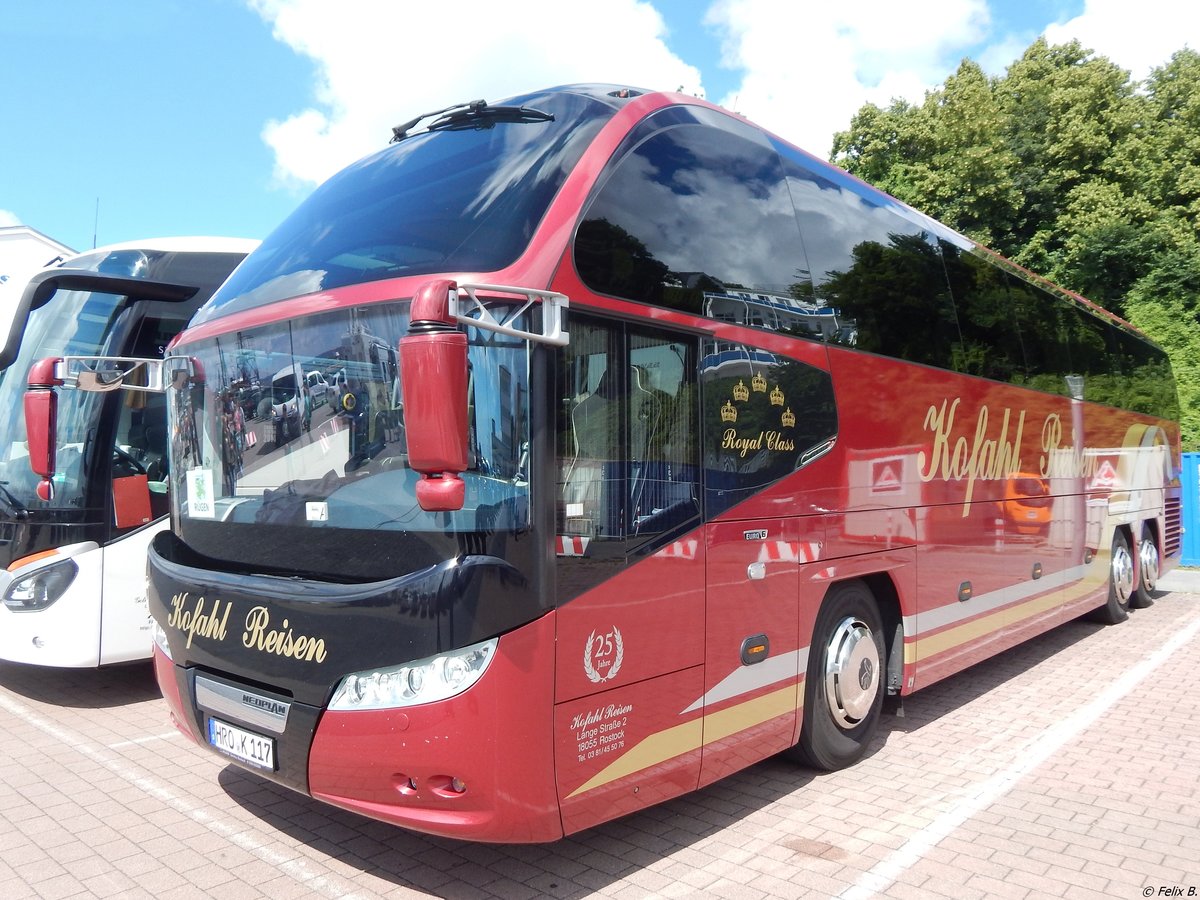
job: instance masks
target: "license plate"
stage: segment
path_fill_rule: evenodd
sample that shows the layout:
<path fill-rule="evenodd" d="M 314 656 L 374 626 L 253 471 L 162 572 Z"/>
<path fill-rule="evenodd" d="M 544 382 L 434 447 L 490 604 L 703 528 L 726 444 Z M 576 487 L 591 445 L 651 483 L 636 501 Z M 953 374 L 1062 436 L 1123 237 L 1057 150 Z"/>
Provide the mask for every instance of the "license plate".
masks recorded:
<path fill-rule="evenodd" d="M 222 752 L 254 767 L 275 771 L 275 743 L 273 739 L 261 736 L 210 717 L 208 727 L 208 737 L 210 745 Z"/>

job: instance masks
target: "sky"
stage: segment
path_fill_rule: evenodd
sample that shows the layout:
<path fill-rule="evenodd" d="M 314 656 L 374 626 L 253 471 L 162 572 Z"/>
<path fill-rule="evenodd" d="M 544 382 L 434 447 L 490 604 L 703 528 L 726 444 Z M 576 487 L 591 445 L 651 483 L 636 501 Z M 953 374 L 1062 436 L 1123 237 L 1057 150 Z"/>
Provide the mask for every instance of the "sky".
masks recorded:
<path fill-rule="evenodd" d="M 490 101 L 547 86 L 578 82 L 607 82 L 696 94 L 728 107 L 822 158 L 862 104 L 901 98 L 917 103 L 969 57 L 999 76 L 1039 34 L 1056 44 L 1075 38 L 1141 79 L 1185 45 L 1200 50 L 1200 4 L 1169 0 L 842 0 L 458 0 L 434 3 L 396 0 L 0 0 L 0 225 L 26 225 L 76 250 L 140 238 L 191 235 L 263 238 L 319 183 L 350 162 L 387 144 L 392 126 L 429 110 L 483 97 Z"/>

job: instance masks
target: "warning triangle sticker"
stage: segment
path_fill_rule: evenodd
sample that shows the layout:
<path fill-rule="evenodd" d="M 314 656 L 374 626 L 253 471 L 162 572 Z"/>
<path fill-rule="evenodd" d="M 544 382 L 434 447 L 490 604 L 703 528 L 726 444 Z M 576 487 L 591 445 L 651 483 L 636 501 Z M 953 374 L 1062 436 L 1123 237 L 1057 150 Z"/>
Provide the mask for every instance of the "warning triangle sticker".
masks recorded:
<path fill-rule="evenodd" d="M 872 490 L 876 492 L 897 491 L 901 489 L 901 484 L 897 468 L 893 462 L 876 463 L 873 470 Z"/>
<path fill-rule="evenodd" d="M 1092 480 L 1091 485 L 1092 489 L 1111 489 L 1116 485 L 1117 477 L 1116 471 L 1111 462 L 1105 459 L 1101 464 Z"/>

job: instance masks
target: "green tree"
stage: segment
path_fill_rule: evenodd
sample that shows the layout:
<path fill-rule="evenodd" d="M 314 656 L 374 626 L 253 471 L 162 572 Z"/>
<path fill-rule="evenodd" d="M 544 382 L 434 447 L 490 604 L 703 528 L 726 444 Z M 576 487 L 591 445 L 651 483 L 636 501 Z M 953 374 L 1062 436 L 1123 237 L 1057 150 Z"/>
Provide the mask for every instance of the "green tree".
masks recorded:
<path fill-rule="evenodd" d="M 928 93 L 922 106 L 912 106 L 897 100 L 885 111 L 868 103 L 853 119 L 851 130 L 835 135 L 833 158 L 854 173 L 904 201 L 956 226 L 970 237 L 989 245 L 1010 231 L 1022 200 L 1012 177 L 1020 163 L 1004 141 L 1005 120 L 986 75 L 976 63 L 965 59 L 941 90 Z"/>
<path fill-rule="evenodd" d="M 1169 351 L 1178 381 L 1186 448 L 1200 450 L 1200 243 L 1200 53 L 1184 48 L 1140 84 L 1112 62 L 1074 42 L 1054 46 L 1038 38 L 1000 77 L 988 78 L 974 62 L 967 60 L 918 106 L 896 100 L 885 110 L 868 103 L 853 118 L 848 130 L 835 136 L 832 159 L 848 170 L 1028 268 L 1130 320 Z"/>

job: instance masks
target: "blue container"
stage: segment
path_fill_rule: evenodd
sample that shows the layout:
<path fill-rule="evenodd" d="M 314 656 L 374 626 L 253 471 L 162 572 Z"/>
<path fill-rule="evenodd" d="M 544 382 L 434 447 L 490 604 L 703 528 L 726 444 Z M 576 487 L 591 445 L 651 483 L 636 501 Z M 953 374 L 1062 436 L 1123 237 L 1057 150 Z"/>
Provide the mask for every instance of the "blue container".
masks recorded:
<path fill-rule="evenodd" d="M 1200 566 L 1200 452 L 1183 453 L 1182 474 L 1183 495 L 1182 500 L 1182 524 L 1184 529 L 1181 564 L 1185 566 Z"/>

